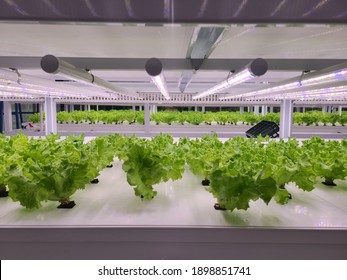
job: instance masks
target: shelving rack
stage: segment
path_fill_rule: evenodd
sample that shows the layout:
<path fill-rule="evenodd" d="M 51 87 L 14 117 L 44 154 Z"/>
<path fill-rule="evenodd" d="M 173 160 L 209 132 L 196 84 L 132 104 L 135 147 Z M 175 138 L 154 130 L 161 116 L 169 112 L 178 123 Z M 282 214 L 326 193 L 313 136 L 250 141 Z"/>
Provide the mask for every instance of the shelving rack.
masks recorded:
<path fill-rule="evenodd" d="M 41 109 L 45 108 L 46 120 L 46 127 L 45 131 L 46 135 L 57 132 L 56 111 L 56 107 L 52 104 L 73 104 L 96 105 L 116 105 L 139 106 L 143 106 L 145 115 L 144 132 L 143 136 L 149 136 L 151 132 L 151 128 L 149 118 L 152 108 L 158 106 L 226 106 L 263 106 L 263 110 L 267 110 L 265 106 L 280 107 L 281 116 L 280 117 L 280 137 L 287 138 L 292 135 L 292 115 L 294 106 L 338 106 L 340 111 L 347 103 L 345 99 L 338 98 L 329 101 L 317 99 L 302 101 L 292 101 L 288 100 L 276 101 L 269 99 L 261 99 L 250 102 L 240 98 L 236 99 L 223 100 L 219 100 L 220 95 L 217 94 L 196 100 L 192 100 L 192 94 L 171 94 L 171 99 L 167 100 L 159 93 L 141 94 L 141 100 L 126 96 L 121 96 L 117 98 L 95 97 L 88 99 L 74 97 L 56 98 L 36 98 L 32 99 L 13 97 L 1 98 L 4 102 L 4 132 L 12 132 L 12 117 L 8 110 L 12 110 L 9 104 L 21 102 L 24 103 L 37 103 L 42 104 Z M 194 127 L 192 132 L 194 134 Z"/>

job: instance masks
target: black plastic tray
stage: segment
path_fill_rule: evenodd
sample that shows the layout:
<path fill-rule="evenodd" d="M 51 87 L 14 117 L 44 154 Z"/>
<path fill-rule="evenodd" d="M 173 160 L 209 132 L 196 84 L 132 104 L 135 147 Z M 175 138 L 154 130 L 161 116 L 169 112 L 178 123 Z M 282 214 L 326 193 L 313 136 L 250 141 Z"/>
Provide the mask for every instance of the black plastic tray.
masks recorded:
<path fill-rule="evenodd" d="M 263 120 L 248 130 L 246 132 L 246 136 L 249 138 L 255 138 L 261 135 L 261 136 L 265 137 L 266 136 L 270 136 L 271 138 L 275 138 L 279 136 L 278 131 L 279 133 L 279 127 L 276 123 L 269 121 L 265 121 Z"/>

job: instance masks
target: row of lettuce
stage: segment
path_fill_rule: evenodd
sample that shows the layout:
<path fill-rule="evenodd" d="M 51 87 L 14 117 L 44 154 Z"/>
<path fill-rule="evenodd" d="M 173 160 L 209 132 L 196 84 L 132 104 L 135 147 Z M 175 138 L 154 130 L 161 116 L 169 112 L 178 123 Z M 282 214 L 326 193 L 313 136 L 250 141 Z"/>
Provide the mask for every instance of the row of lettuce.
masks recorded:
<path fill-rule="evenodd" d="M 281 204 L 286 204 L 291 196 L 284 186 L 293 181 L 297 187 L 305 191 L 312 191 L 319 180 L 323 180 L 326 185 L 334 185 L 334 180 L 347 177 L 347 140 L 337 141 L 328 141 L 315 137 L 300 143 L 295 139 L 271 141 L 267 138 L 232 138 L 223 143 L 216 136 L 207 136 L 197 139 L 180 138 L 177 142 L 169 135 L 161 135 L 148 139 L 122 136 L 118 134 L 98 137 L 84 144 L 84 136 L 70 136 L 62 140 L 56 135 L 50 135 L 45 138 L 33 139 L 21 134 L 9 137 L 0 137 L 0 191 L 9 193 L 10 198 L 27 208 L 40 208 L 45 201 L 59 201 L 61 206 L 71 204 L 71 198 L 77 190 L 85 188 L 100 172 L 117 158 L 121 161 L 123 170 L 126 174 L 128 184 L 134 188 L 135 195 L 144 200 L 152 200 L 157 194 L 155 185 L 165 181 L 181 179 L 187 167 L 194 174 L 208 183 L 206 189 L 215 197 L 220 208 L 229 210 L 240 209 L 248 210 L 250 201 L 263 200 L 267 205 L 272 199 Z"/>
<path fill-rule="evenodd" d="M 190 124 L 194 125 L 205 124 L 210 124 L 229 125 L 227 124 L 240 125 L 244 124 L 253 125 L 263 120 L 272 121 L 276 123 L 280 122 L 280 113 L 269 113 L 264 116 L 251 113 L 244 113 L 223 111 L 219 112 L 205 112 L 185 111 L 181 112 L 177 111 L 160 111 L 151 115 L 150 118 L 153 124 Z M 57 113 L 57 121 L 60 123 L 79 123 L 102 124 L 144 124 L 144 111 L 138 111 L 128 110 L 92 111 L 76 111 L 70 112 L 62 111 Z M 334 113 L 324 113 L 320 111 L 309 111 L 303 113 L 295 112 L 293 115 L 293 123 L 300 125 L 347 125 L 347 112 L 341 115 Z M 36 123 L 40 121 L 40 114 L 34 114 L 29 117 L 29 120 Z"/>

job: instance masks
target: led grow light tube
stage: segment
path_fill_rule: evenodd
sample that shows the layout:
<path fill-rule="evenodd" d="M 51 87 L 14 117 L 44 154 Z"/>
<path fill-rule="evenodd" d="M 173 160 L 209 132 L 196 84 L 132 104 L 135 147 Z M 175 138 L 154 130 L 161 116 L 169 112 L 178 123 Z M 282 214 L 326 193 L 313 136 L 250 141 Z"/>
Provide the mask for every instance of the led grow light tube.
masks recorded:
<path fill-rule="evenodd" d="M 347 90 L 347 86 L 345 82 L 341 83 L 341 82 L 337 83 L 333 83 L 329 84 L 332 86 L 323 88 L 321 87 L 307 87 L 306 90 L 295 90 L 277 93 L 273 93 L 259 96 L 254 96 L 246 98 L 246 100 L 264 98 L 276 98 L 280 96 L 287 96 L 306 95 L 319 93 L 332 93 L 336 92 L 345 91 Z"/>
<path fill-rule="evenodd" d="M 31 88 L 25 87 L 21 85 L 15 84 L 6 85 L 0 84 L 0 90 L 4 91 L 13 92 L 24 92 L 30 94 L 38 95 L 43 96 L 52 96 L 73 97 L 86 98 L 88 99 L 92 97 L 81 94 L 77 93 L 60 91 L 49 89 L 43 89 Z"/>
<path fill-rule="evenodd" d="M 276 100 L 287 99 L 294 100 L 304 98 L 310 98 L 314 97 L 319 98 L 324 98 L 328 96 L 331 97 L 337 97 L 341 95 L 346 95 L 347 91 L 346 89 L 340 89 L 342 90 L 328 91 L 314 91 L 307 93 L 305 92 L 280 94 L 269 97 L 269 99 Z M 249 101 L 253 101 L 258 99 L 256 98 L 247 98 L 244 100 Z"/>
<path fill-rule="evenodd" d="M 242 69 L 233 74 L 229 77 L 211 88 L 203 92 L 193 96 L 193 100 L 211 95 L 220 92 L 233 86 L 242 83 L 255 77 L 261 76 L 267 72 L 268 67 L 267 62 L 263 59 L 259 58 L 254 60 Z"/>
<path fill-rule="evenodd" d="M 136 92 L 120 87 L 114 85 L 98 77 L 97 77 L 83 69 L 78 68 L 71 64 L 67 62 L 52 55 L 45 55 L 41 60 L 41 68 L 46 72 L 52 74 L 57 74 L 66 77 L 75 81 L 89 85 L 92 85 L 117 94 L 129 96 L 139 98 L 139 96 Z"/>
<path fill-rule="evenodd" d="M 95 96 L 110 97 L 112 94 L 101 92 L 97 92 L 80 88 L 76 86 L 72 85 L 63 85 L 47 79 L 40 78 L 33 76 L 25 74 L 21 74 L 16 70 L 0 69 L 0 84 L 7 86 L 18 86 L 25 87 L 31 89 L 36 89 L 46 91 L 64 92 L 72 96 L 77 96 L 81 97 L 90 96 Z"/>
<path fill-rule="evenodd" d="M 163 72 L 163 66 L 160 60 L 156 58 L 152 58 L 146 61 L 145 69 L 147 73 L 150 77 L 153 82 L 164 97 L 166 100 L 170 100 L 170 97 Z"/>
<path fill-rule="evenodd" d="M 320 70 L 301 75 L 301 76 L 285 80 L 281 82 L 274 85 L 268 86 L 258 90 L 244 93 L 242 94 L 230 94 L 220 98 L 220 100 L 223 100 L 240 97 L 259 96 L 271 93 L 282 92 L 300 88 L 305 89 L 305 87 L 316 85 L 325 85 L 334 82 L 343 81 L 347 81 L 347 63 L 343 63 L 337 65 Z"/>

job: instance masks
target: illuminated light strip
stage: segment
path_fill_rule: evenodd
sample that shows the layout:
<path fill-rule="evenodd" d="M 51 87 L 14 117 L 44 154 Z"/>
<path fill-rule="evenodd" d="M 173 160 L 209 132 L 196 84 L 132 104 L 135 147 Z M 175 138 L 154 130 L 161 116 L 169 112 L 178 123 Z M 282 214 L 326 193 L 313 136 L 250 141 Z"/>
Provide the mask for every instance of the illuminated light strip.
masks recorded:
<path fill-rule="evenodd" d="M 153 82 L 164 97 L 166 100 L 170 100 L 170 97 L 163 73 L 163 66 L 160 60 L 156 58 L 152 58 L 146 61 L 145 69 L 147 73 L 150 77 Z"/>
<path fill-rule="evenodd" d="M 74 97 L 80 97 L 85 98 L 90 100 L 91 96 L 86 96 L 82 94 L 75 93 L 69 92 L 65 92 L 48 89 L 46 90 L 27 88 L 22 86 L 14 85 L 4 85 L 0 84 L 0 89 L 1 91 L 18 93 L 19 92 L 30 94 L 32 94 L 42 96 L 50 96 L 55 95 L 53 96 Z"/>
<path fill-rule="evenodd" d="M 192 98 L 193 100 L 211 95 L 222 91 L 235 85 L 242 83 L 255 77 L 261 76 L 267 72 L 268 67 L 267 62 L 263 59 L 259 58 L 254 60 L 249 64 L 239 71 L 233 74 L 225 80 L 205 91 L 196 95 Z"/>
<path fill-rule="evenodd" d="M 253 96 L 253 98 L 271 98 L 275 96 L 286 96 L 300 94 L 304 94 L 308 95 L 313 94 L 331 92 L 338 92 L 347 90 L 347 85 L 343 85 L 345 86 L 339 86 L 326 88 L 322 88 L 309 90 L 301 90 L 297 91 L 285 92 L 280 93 L 270 94 L 259 96 Z"/>
<path fill-rule="evenodd" d="M 108 91 L 113 94 L 116 94 L 139 98 L 139 95 L 135 92 L 131 90 L 117 86 L 90 73 L 83 69 L 78 68 L 71 64 L 67 62 L 52 55 L 47 55 L 42 58 L 40 63 L 42 68 L 46 73 L 53 74 L 57 74 L 68 78 L 69 79 L 85 84 L 94 86 Z"/>
<path fill-rule="evenodd" d="M 25 93 L 17 93 L 9 92 L 1 90 L 0 91 L 0 100 L 2 96 L 3 97 L 19 97 L 32 98 L 36 98 L 41 96 L 36 96 Z"/>
<path fill-rule="evenodd" d="M 347 93 L 347 86 L 343 87 L 342 85 L 342 87 L 338 87 L 330 89 L 331 88 L 324 89 L 320 89 L 308 91 L 300 91 L 287 93 L 270 95 L 265 97 L 264 96 L 260 97 L 261 98 L 278 99 L 295 99 L 305 97 L 312 98 L 310 97 L 330 96 L 335 97 L 333 96 L 346 95 Z M 251 97 L 253 98 L 247 98 L 244 100 L 248 101 L 251 101 L 259 99 L 259 98 L 255 97 Z"/>
<path fill-rule="evenodd" d="M 153 82 L 157 87 L 161 93 L 162 93 L 166 100 L 170 100 L 170 98 L 167 86 L 166 85 L 165 80 L 162 74 L 161 75 L 154 77 L 152 77 L 152 80 Z"/>
<path fill-rule="evenodd" d="M 218 93 L 233 86 L 254 78 L 254 76 L 250 73 L 248 69 L 246 69 L 236 74 L 231 76 L 225 80 L 205 91 L 194 96 L 193 95 L 193 100 L 200 98 L 202 98 L 213 94 Z"/>
<path fill-rule="evenodd" d="M 111 97 L 110 93 L 101 92 L 97 92 L 90 90 L 86 89 L 82 89 L 74 85 L 68 85 L 60 84 L 50 80 L 37 77 L 25 74 L 20 74 L 16 71 L 5 69 L 0 69 L 0 84 L 3 84 L 5 86 L 14 86 L 25 87 L 31 89 L 36 89 L 45 91 L 50 90 L 56 92 L 63 92 L 67 93 L 71 96 L 94 96 Z"/>
<path fill-rule="evenodd" d="M 301 82 L 301 86 L 319 85 L 319 84 L 332 82 L 340 80 L 345 80 L 347 77 L 347 69 L 344 69 L 333 73 L 331 73 L 324 75 L 304 80 Z"/>
<path fill-rule="evenodd" d="M 233 94 L 229 94 L 222 97 L 219 100 L 223 100 L 242 97 L 244 98 L 253 96 L 257 96 L 259 97 L 266 94 L 287 91 L 295 89 L 304 89 L 309 86 L 324 85 L 335 82 L 346 81 L 347 79 L 347 63 L 343 63 L 338 65 L 327 68 L 306 74 L 280 82 L 280 83 L 257 90 L 249 92 Z"/>
<path fill-rule="evenodd" d="M 270 99 L 276 100 L 279 99 L 295 99 L 305 97 L 309 98 L 312 97 L 329 96 L 333 97 L 335 96 L 346 95 L 346 91 L 340 91 L 342 92 L 324 93 L 307 94 L 303 94 L 285 95 L 280 95 L 269 97 L 267 98 Z M 258 100 L 260 99 L 254 98 L 247 98 L 246 101 L 251 101 Z"/>

